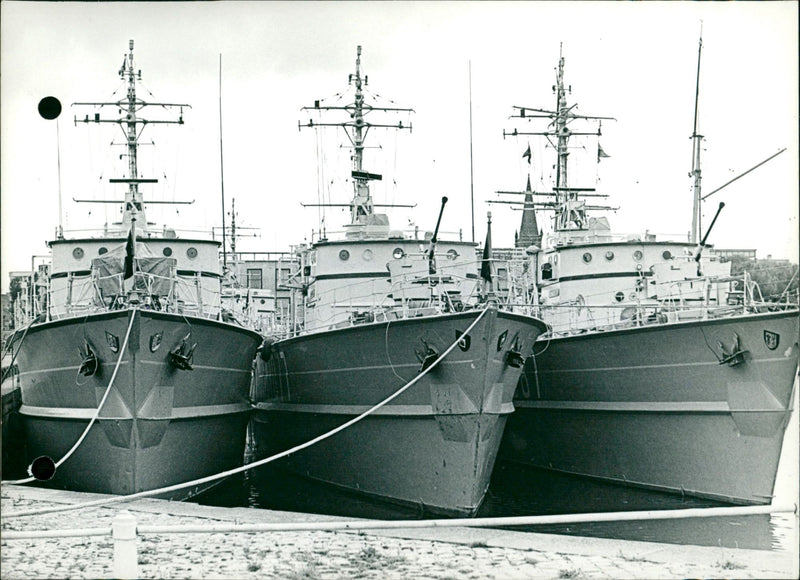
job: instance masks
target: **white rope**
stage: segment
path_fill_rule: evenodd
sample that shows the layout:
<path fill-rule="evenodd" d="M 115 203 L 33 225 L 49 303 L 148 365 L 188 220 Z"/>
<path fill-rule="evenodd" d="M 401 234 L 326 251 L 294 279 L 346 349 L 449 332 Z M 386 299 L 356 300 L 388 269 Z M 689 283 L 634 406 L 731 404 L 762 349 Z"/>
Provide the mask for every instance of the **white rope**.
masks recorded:
<path fill-rule="evenodd" d="M 398 397 L 434 368 L 458 345 L 462 336 L 468 334 L 477 324 L 487 312 L 486 307 L 467 328 L 433 363 L 405 385 L 391 395 L 356 417 L 337 427 L 313 439 L 282 452 L 255 462 L 213 475 L 194 480 L 157 489 L 144 491 L 127 495 L 101 499 L 80 504 L 12 513 L 3 513 L 2 518 L 7 519 L 34 515 L 38 515 L 113 504 L 150 496 L 163 494 L 189 487 L 201 485 L 232 476 L 274 461 L 312 446 L 340 432 L 365 418 Z"/>
<path fill-rule="evenodd" d="M 83 441 L 94 423 L 97 419 L 111 390 L 125 352 L 130 334 L 136 314 L 136 310 L 133 310 L 126 334 L 120 352 L 114 371 L 104 394 L 98 406 L 89 423 L 79 438 L 73 446 L 55 465 L 56 469 L 64 463 L 77 449 Z M 33 476 L 19 480 L 1 482 L 4 484 L 23 484 L 32 482 L 36 480 Z"/>

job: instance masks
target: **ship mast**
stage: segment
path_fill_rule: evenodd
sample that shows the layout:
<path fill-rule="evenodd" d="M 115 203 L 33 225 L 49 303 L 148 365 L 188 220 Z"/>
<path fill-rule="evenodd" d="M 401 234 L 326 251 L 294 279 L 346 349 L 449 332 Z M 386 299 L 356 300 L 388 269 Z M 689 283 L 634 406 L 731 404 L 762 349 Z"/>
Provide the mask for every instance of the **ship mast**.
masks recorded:
<path fill-rule="evenodd" d="M 331 106 L 321 105 L 318 99 L 312 107 L 303 107 L 303 110 L 314 110 L 321 111 L 342 110 L 349 114 L 350 120 L 339 123 L 324 123 L 311 120 L 305 125 L 298 124 L 298 128 L 307 127 L 319 127 L 334 126 L 343 128 L 353 147 L 352 171 L 351 175 L 354 181 L 354 196 L 349 205 L 351 212 L 351 225 L 367 224 L 374 211 L 375 205 L 370 194 L 369 181 L 382 179 L 382 175 L 365 172 L 364 167 L 364 145 L 369 129 L 374 127 L 378 128 L 411 129 L 411 124 L 405 125 L 400 121 L 394 124 L 369 123 L 365 118 L 368 113 L 373 111 L 396 112 L 414 112 L 409 108 L 384 107 L 365 103 L 364 88 L 368 83 L 368 77 L 361 74 L 361 45 L 357 49 L 355 73 L 349 74 L 348 83 L 355 87 L 354 103 L 343 106 Z M 321 204 L 328 206 L 333 206 L 338 204 Z M 396 204 L 393 207 L 403 207 Z M 315 204 L 303 204 L 309 206 Z"/>
<path fill-rule="evenodd" d="M 702 29 L 701 31 L 698 52 L 695 101 L 693 131 L 691 138 L 693 143 L 692 162 L 692 170 L 690 174 L 694 179 L 693 186 L 693 207 L 691 237 L 690 241 L 693 243 L 699 243 L 700 237 L 702 213 L 701 202 L 701 175 L 700 160 L 701 144 L 703 136 L 697 133 L 700 71 L 700 66 L 702 47 Z"/>
<path fill-rule="evenodd" d="M 586 209 L 607 210 L 616 208 L 601 206 L 587 206 L 581 197 L 600 195 L 583 192 L 594 192 L 594 188 L 570 187 L 568 177 L 569 142 L 571 137 L 585 135 L 600 136 L 600 128 L 595 132 L 572 131 L 568 125 L 575 120 L 616 120 L 612 117 L 579 115 L 573 112 L 577 104 L 568 105 L 566 95 L 571 88 L 564 85 L 564 65 L 563 48 L 561 44 L 555 84 L 552 89 L 556 95 L 556 109 L 552 110 L 517 106 L 513 107 L 517 113 L 510 117 L 527 119 L 536 118 L 550 119 L 552 130 L 541 132 L 504 131 L 503 137 L 529 135 L 546 137 L 557 153 L 556 177 L 553 193 L 523 192 L 496 192 L 500 193 L 514 193 L 550 196 L 554 200 L 549 202 L 534 203 L 534 207 L 554 211 L 553 222 L 555 232 L 586 229 L 587 223 Z"/>
<path fill-rule="evenodd" d="M 128 189 L 125 193 L 122 225 L 126 229 L 130 229 L 133 223 L 138 223 L 142 229 L 146 229 L 148 224 L 145 213 L 144 200 L 138 185 L 148 183 L 157 183 L 157 178 L 140 178 L 138 167 L 138 146 L 144 127 L 149 124 L 183 124 L 183 107 L 191 107 L 187 104 L 163 103 L 148 103 L 136 96 L 136 82 L 141 80 L 141 70 L 135 71 L 133 53 L 134 41 L 130 39 L 128 52 L 119 71 L 119 76 L 127 82 L 126 98 L 115 102 L 81 102 L 73 104 L 78 106 L 117 107 L 122 116 L 115 119 L 101 119 L 97 112 L 92 119 L 88 115 L 83 119 L 74 119 L 74 123 L 113 123 L 119 125 L 124 134 L 128 161 L 128 176 L 108 179 L 110 183 L 127 183 Z M 144 119 L 137 114 L 147 106 L 158 106 L 166 109 L 180 107 L 179 120 Z M 74 200 L 79 202 L 100 203 L 120 203 L 116 201 L 92 200 Z M 172 202 L 147 202 L 150 203 L 160 203 L 183 204 L 192 202 L 170 201 Z"/>

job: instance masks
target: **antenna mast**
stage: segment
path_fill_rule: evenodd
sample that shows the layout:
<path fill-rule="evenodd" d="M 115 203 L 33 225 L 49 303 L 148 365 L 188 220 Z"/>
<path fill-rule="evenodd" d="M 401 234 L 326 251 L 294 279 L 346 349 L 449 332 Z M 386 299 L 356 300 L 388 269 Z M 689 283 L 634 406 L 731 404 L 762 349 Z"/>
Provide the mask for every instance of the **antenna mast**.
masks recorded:
<path fill-rule="evenodd" d="M 361 75 L 361 48 L 360 44 L 357 48 L 356 68 L 355 73 L 349 75 L 348 83 L 355 86 L 354 102 L 344 106 L 330 106 L 322 105 L 316 100 L 313 107 L 304 107 L 303 110 L 341 110 L 347 112 L 351 120 L 340 123 L 323 123 L 310 120 L 305 126 L 298 123 L 298 127 L 322 127 L 331 126 L 342 127 L 350 140 L 354 150 L 352 170 L 351 175 L 354 180 L 354 196 L 350 204 L 351 214 L 351 225 L 366 224 L 374 209 L 368 182 L 372 180 L 382 180 L 382 175 L 365 172 L 363 168 L 363 157 L 364 143 L 369 129 L 374 127 L 412 130 L 411 124 L 405 125 L 401 121 L 395 124 L 382 124 L 368 122 L 365 118 L 366 114 L 373 111 L 396 112 L 413 112 L 412 108 L 401 108 L 377 106 L 365 103 L 363 89 L 368 83 L 368 77 Z"/>
<path fill-rule="evenodd" d="M 693 142 L 692 165 L 692 170 L 690 174 L 694 178 L 693 193 L 693 213 L 692 217 L 691 242 L 698 244 L 701 227 L 701 179 L 700 156 L 701 144 L 703 136 L 697 133 L 699 92 L 700 66 L 702 47 L 702 22 L 699 42 L 697 68 L 695 101 L 693 131 L 691 138 Z"/>
<path fill-rule="evenodd" d="M 587 220 L 586 209 L 615 209 L 617 208 L 597 206 L 587 206 L 581 198 L 586 191 L 594 191 L 593 188 L 570 187 L 568 181 L 568 169 L 569 141 L 571 137 L 583 135 L 600 136 L 600 130 L 593 132 L 574 131 L 569 128 L 569 124 L 576 119 L 587 120 L 616 120 L 612 117 L 607 117 L 580 115 L 574 112 L 575 104 L 568 106 L 566 95 L 567 91 L 571 92 L 571 87 L 564 86 L 564 58 L 561 44 L 560 47 L 556 83 L 553 87 L 556 97 L 557 105 L 555 110 L 550 110 L 528 107 L 513 106 L 517 113 L 511 117 L 528 119 L 535 118 L 550 119 L 552 130 L 543 132 L 522 132 L 515 129 L 510 132 L 504 131 L 504 137 L 526 135 L 545 136 L 557 152 L 556 179 L 552 194 L 544 194 L 554 197 L 554 201 L 534 206 L 554 211 L 554 231 L 563 231 L 586 228 Z M 515 204 L 519 202 L 509 202 Z"/>
<path fill-rule="evenodd" d="M 133 53 L 134 41 L 130 39 L 128 52 L 119 71 L 119 76 L 127 81 L 127 89 L 126 98 L 116 102 L 81 102 L 73 104 L 79 106 L 116 107 L 123 113 L 122 117 L 115 119 L 101 119 L 97 112 L 91 120 L 87 114 L 84 119 L 74 119 L 74 123 L 111 123 L 118 124 L 124 132 L 128 161 L 128 176 L 124 178 L 110 178 L 109 183 L 128 183 L 128 188 L 124 200 L 123 218 L 122 225 L 129 229 L 134 221 L 141 224 L 142 229 L 146 229 L 148 224 L 145 216 L 143 196 L 139 189 L 139 184 L 150 183 L 158 183 L 156 178 L 139 178 L 137 160 L 139 139 L 146 125 L 159 124 L 183 124 L 183 107 L 191 107 L 187 104 L 161 103 L 148 103 L 136 96 L 136 80 L 141 81 L 141 70 L 135 71 Z M 161 120 L 139 118 L 138 112 L 149 106 L 158 106 L 165 109 L 173 107 L 180 108 L 179 120 Z M 75 200 L 103 203 L 105 201 L 85 200 Z M 169 203 L 186 203 L 184 202 L 165 202 Z"/>
<path fill-rule="evenodd" d="M 471 206 L 471 212 L 472 240 L 474 243 L 475 239 L 474 203 L 474 188 L 473 165 L 473 140 L 472 107 L 471 76 L 471 59 L 469 62 L 469 117 L 470 139 L 470 184 Z"/>
<path fill-rule="evenodd" d="M 225 203 L 224 186 L 223 140 L 222 139 L 222 55 L 220 52 L 219 59 L 219 125 L 220 147 L 220 165 L 221 187 L 222 219 L 222 235 L 223 265 L 223 272 L 227 267 L 226 236 Z"/>

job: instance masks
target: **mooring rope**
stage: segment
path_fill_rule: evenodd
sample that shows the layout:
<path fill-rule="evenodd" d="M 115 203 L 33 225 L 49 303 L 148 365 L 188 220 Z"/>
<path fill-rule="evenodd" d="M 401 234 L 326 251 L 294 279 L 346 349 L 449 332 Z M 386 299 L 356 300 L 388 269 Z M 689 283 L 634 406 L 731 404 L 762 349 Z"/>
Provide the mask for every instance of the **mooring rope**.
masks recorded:
<path fill-rule="evenodd" d="M 129 337 L 137 311 L 133 309 L 125 337 L 111 378 L 103 396 L 89 423 L 79 438 L 73 446 L 55 465 L 56 469 L 62 465 L 77 449 L 81 444 L 98 418 L 101 411 L 113 385 L 126 349 Z M 36 481 L 35 477 L 32 476 L 21 480 L 7 481 L 2 482 L 2 484 L 24 484 Z"/>
<path fill-rule="evenodd" d="M 467 328 L 433 363 L 410 381 L 386 398 L 361 414 L 341 425 L 315 438 L 294 447 L 258 461 L 216 474 L 191 481 L 123 496 L 118 496 L 72 505 L 10 513 L 2 513 L 2 519 L 9 519 L 19 517 L 61 512 L 109 505 L 146 497 L 163 494 L 189 487 L 201 485 L 232 476 L 269 463 L 312 446 L 340 432 L 365 418 L 398 397 L 439 364 L 459 343 L 462 336 L 468 334 L 484 316 L 490 308 L 486 307 Z"/>

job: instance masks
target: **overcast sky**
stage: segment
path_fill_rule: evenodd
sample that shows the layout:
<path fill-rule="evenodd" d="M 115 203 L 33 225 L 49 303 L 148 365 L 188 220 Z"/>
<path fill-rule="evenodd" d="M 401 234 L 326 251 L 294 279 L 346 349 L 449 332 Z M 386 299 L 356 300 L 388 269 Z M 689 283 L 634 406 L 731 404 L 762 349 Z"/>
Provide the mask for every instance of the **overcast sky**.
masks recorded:
<path fill-rule="evenodd" d="M 73 203 L 72 198 L 111 199 L 123 193 L 106 182 L 123 172 L 109 169 L 119 150 L 110 151 L 111 133 L 71 122 L 89 111 L 71 107 L 71 102 L 121 99 L 118 70 L 132 38 L 135 58 L 150 100 L 191 104 L 182 127 L 168 127 L 143 135 L 157 145 L 142 150 L 141 172 L 162 178 L 158 185 L 145 190 L 145 199 L 196 200 L 194 206 L 152 206 L 147 218 L 182 229 L 209 229 L 220 224 L 219 61 L 222 54 L 222 105 L 225 197 L 236 200 L 237 225 L 256 228 L 259 236 L 238 240 L 239 250 L 280 251 L 305 240 L 319 227 L 320 211 L 299 205 L 318 202 L 321 182 L 331 202 L 346 203 L 351 197 L 344 137 L 297 129 L 309 116 L 300 108 L 345 90 L 359 43 L 371 91 L 415 110 L 412 133 L 370 133 L 364 169 L 385 175 L 375 190 L 376 202 L 417 203 L 416 209 L 391 214 L 398 229 L 412 221 L 425 230 L 434 228 L 441 195 L 450 197 L 441 228 L 471 238 L 470 185 L 470 62 L 472 95 L 475 239 L 484 240 L 486 212 L 492 210 L 494 246 L 510 246 L 521 215 L 505 206 L 487 204 L 496 190 L 523 189 L 528 167 L 522 156 L 529 140 L 503 139 L 503 129 L 532 129 L 509 120 L 512 105 L 551 108 L 560 45 L 566 62 L 565 76 L 580 114 L 616 117 L 603 125 L 602 149 L 612 156 L 599 165 L 585 164 L 577 186 L 597 186 L 619 210 L 608 216 L 614 230 L 624 233 L 650 232 L 685 236 L 691 226 L 691 156 L 698 41 L 702 21 L 703 40 L 698 131 L 705 136 L 702 153 L 703 187 L 707 193 L 784 147 L 786 152 L 707 200 L 704 210 L 706 227 L 721 201 L 727 203 L 708 242 L 724 248 L 757 248 L 758 255 L 798 259 L 798 35 L 796 2 L 697 3 L 511 2 L 378 2 L 56 3 L 4 1 L 0 4 L 2 75 L 2 288 L 7 289 L 9 271 L 30 269 L 30 255 L 44 253 L 58 223 L 58 139 L 64 229 L 99 227 L 118 218 L 117 206 Z M 552 152 L 532 140 L 534 188 L 550 187 Z M 36 110 L 40 98 L 51 95 L 60 99 L 65 109 L 58 121 L 43 121 Z M 349 217 L 341 210 L 327 210 L 327 229 L 337 229 Z"/>

